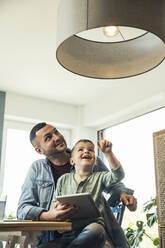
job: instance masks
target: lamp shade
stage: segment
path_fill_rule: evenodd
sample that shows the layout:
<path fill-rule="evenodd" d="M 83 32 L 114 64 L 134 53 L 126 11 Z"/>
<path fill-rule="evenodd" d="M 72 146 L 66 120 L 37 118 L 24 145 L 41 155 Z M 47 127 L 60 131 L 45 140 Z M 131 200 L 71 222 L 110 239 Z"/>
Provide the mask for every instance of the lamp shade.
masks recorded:
<path fill-rule="evenodd" d="M 58 5 L 57 34 L 57 47 L 56 56 L 58 61 L 63 67 L 72 72 L 80 75 L 93 78 L 110 79 L 130 77 L 149 71 L 159 65 L 165 59 L 165 0 L 66 0 L 60 0 Z M 141 35 L 132 39 L 118 42 L 103 42 L 80 37 L 77 34 L 84 31 L 106 26 L 121 26 L 137 28 L 146 31 Z"/>

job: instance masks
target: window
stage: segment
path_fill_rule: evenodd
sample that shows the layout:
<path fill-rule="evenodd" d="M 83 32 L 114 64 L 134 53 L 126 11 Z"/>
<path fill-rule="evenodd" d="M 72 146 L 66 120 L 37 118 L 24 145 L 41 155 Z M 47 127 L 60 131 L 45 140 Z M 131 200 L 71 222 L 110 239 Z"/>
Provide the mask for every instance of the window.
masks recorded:
<path fill-rule="evenodd" d="M 104 132 L 104 138 L 110 140 L 113 144 L 112 148 L 114 153 L 120 161 L 124 168 L 125 172 L 125 178 L 123 181 L 127 187 L 129 187 L 135 191 L 134 194 L 138 201 L 138 207 L 136 212 L 131 212 L 126 209 L 124 215 L 122 223 L 123 230 L 129 226 L 135 227 L 136 221 L 139 220 L 146 222 L 146 217 L 142 210 L 143 208 L 143 204 L 151 198 L 156 196 L 155 174 L 154 163 L 153 138 L 153 132 L 165 129 L 165 125 L 163 121 L 165 114 L 165 108 L 161 109 L 134 119 L 107 129 Z M 140 247 L 150 248 L 153 247 L 149 239 L 145 238 L 144 239 Z M 158 237 L 158 226 L 156 225 L 150 231 L 151 237 Z"/>
<path fill-rule="evenodd" d="M 152 197 L 156 195 L 155 177 L 154 164 L 153 139 L 152 133 L 165 128 L 165 126 L 162 120 L 165 115 L 165 110 L 164 108 L 153 112 L 134 119 L 107 129 L 104 132 L 104 138 L 110 140 L 113 145 L 112 149 L 115 154 L 120 161 L 124 168 L 125 172 L 125 177 L 124 182 L 126 186 L 131 188 L 135 190 L 135 194 L 138 199 L 138 204 L 141 205 Z"/>

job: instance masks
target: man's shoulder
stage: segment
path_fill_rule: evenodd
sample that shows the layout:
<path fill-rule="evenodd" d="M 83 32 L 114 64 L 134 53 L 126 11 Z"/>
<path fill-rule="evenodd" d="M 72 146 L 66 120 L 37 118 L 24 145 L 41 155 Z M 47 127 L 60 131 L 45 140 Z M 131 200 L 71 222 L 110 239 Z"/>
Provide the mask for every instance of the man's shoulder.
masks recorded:
<path fill-rule="evenodd" d="M 43 182 L 50 183 L 52 184 L 52 181 L 53 179 L 51 175 L 51 169 L 49 165 L 46 160 L 47 159 L 39 159 L 35 161 L 34 161 L 28 171 L 26 178 L 28 180 L 34 181 L 38 184 L 43 184 Z"/>
<path fill-rule="evenodd" d="M 47 164 L 48 162 L 46 158 L 42 158 L 44 159 L 39 159 L 35 160 L 32 164 L 39 164 L 37 165 L 43 164 Z"/>
<path fill-rule="evenodd" d="M 45 158 L 36 160 L 33 162 L 31 167 L 34 168 L 38 168 L 43 167 L 41 168 L 46 167 L 48 166 L 48 160 L 46 158 L 44 159 Z"/>

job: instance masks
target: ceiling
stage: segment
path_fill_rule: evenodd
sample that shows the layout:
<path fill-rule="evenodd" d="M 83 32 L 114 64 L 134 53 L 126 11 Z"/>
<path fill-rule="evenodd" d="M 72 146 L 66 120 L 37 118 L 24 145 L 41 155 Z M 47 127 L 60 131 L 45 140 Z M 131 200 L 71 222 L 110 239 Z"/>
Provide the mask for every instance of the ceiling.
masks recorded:
<path fill-rule="evenodd" d="M 0 90 L 6 91 L 52 100 L 63 102 L 71 104 L 82 105 L 95 101 L 100 97 L 103 99 L 104 95 L 111 95 L 116 94 L 117 98 L 121 94 L 127 94 L 131 95 L 131 92 L 138 94 L 144 93 L 144 88 L 146 92 L 157 93 L 165 89 L 165 80 L 163 77 L 165 69 L 165 62 L 153 70 L 144 74 L 134 77 L 125 79 L 105 80 L 87 78 L 76 75 L 62 68 L 58 63 L 56 59 L 56 22 L 57 0 L 1 0 L 0 3 Z"/>

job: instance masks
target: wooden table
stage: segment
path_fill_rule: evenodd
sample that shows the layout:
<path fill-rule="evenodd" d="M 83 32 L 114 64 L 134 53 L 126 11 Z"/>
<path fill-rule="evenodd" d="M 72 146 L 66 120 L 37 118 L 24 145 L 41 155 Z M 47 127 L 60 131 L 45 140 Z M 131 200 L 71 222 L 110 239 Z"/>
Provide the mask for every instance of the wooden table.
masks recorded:
<path fill-rule="evenodd" d="M 21 221 L 17 220 L 15 221 L 0 221 L 0 240 L 2 241 L 6 241 L 6 245 L 5 248 L 14 248 L 16 244 L 19 244 L 21 248 L 27 248 L 29 244 L 31 247 L 35 247 L 35 246 L 37 242 L 37 238 L 41 233 L 41 231 L 54 230 L 60 230 L 58 231 L 64 230 L 68 231 L 72 229 L 72 224 L 68 222 L 62 222 L 34 221 Z"/>

